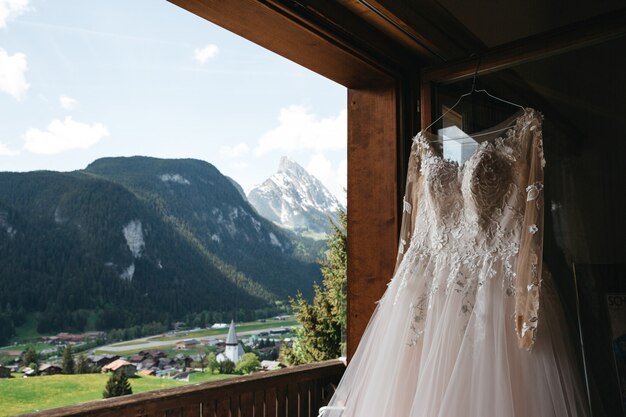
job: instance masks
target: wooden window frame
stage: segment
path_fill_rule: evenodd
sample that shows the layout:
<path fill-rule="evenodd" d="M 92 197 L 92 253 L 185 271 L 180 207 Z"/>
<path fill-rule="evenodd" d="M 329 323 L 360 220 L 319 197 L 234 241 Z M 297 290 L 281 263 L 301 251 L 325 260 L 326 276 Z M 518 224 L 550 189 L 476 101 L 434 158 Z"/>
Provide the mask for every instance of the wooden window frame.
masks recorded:
<path fill-rule="evenodd" d="M 274 0 L 168 0 L 193 13 L 342 85 L 347 88 L 348 135 L 347 139 L 348 169 L 348 253 L 347 350 L 348 360 L 352 357 L 374 309 L 392 275 L 397 253 L 397 243 L 401 211 L 399 201 L 403 195 L 404 173 L 410 131 L 415 132 L 417 105 L 416 95 L 419 69 L 409 61 L 412 55 L 391 39 L 372 27 L 367 27 L 363 20 L 335 0 L 318 0 L 306 2 L 308 7 L 302 7 L 302 2 Z M 411 74 L 404 73 L 408 67 Z"/>

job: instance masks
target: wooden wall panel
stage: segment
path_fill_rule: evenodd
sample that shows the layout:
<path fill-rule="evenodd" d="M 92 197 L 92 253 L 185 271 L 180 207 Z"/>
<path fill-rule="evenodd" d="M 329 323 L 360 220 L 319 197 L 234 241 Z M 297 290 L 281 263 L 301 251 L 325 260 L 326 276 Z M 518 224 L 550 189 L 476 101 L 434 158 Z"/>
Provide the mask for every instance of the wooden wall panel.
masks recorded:
<path fill-rule="evenodd" d="M 350 89 L 348 93 L 348 299 L 347 308 L 348 322 L 347 343 L 348 357 L 352 356 L 375 307 L 375 302 L 380 299 L 393 272 L 397 250 L 398 217 L 397 210 L 398 193 L 397 188 L 397 141 L 398 133 L 397 112 L 398 104 L 395 83 L 388 86 L 363 90 Z"/>

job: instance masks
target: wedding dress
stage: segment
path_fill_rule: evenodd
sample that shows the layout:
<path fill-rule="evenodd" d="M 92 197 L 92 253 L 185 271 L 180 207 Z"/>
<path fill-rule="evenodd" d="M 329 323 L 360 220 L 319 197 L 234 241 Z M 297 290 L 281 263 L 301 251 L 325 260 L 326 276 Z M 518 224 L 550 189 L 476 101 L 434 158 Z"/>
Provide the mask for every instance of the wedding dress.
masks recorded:
<path fill-rule="evenodd" d="M 544 160 L 541 129 L 542 115 L 526 108 L 493 130 L 507 130 L 503 136 L 484 140 L 466 162 L 461 164 L 443 158 L 433 146 L 427 134 L 421 133 L 415 138 L 410 157 L 402 226 L 396 270 L 383 296 L 379 301 L 359 345 L 327 407 L 319 411 L 324 417 L 586 417 L 586 396 L 569 341 L 561 306 L 549 273 L 542 266 L 543 238 L 543 176 Z"/>

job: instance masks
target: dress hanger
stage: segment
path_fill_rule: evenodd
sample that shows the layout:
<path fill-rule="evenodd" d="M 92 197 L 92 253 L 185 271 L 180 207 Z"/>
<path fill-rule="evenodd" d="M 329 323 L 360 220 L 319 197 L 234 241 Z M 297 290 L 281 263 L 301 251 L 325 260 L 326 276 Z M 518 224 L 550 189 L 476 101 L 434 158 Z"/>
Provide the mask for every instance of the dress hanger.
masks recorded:
<path fill-rule="evenodd" d="M 422 129 L 422 133 L 426 132 L 435 124 L 443 118 L 457 106 L 462 100 L 462 99 L 475 93 L 484 93 L 489 97 L 510 105 L 517 107 L 526 112 L 526 108 L 518 104 L 498 97 L 490 93 L 485 89 L 476 89 L 476 81 L 480 63 L 480 57 L 479 57 L 473 78 L 471 90 L 469 92 L 462 94 L 453 106 L 452 106 L 439 117 L 424 129 Z M 492 134 L 507 130 L 511 127 L 509 126 L 506 127 L 477 134 L 460 137 L 456 137 L 448 139 L 439 138 L 431 141 L 439 142 L 451 140 L 468 139 Z"/>

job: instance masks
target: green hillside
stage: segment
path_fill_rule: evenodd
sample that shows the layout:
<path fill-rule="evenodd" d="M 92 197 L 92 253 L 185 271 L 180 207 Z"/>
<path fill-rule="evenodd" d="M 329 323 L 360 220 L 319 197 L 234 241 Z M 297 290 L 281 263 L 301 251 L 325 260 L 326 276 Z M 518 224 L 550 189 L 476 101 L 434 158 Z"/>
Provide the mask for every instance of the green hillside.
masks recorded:
<path fill-rule="evenodd" d="M 0 287 L 0 343 L 30 313 L 36 313 L 38 331 L 83 330 L 90 315 L 95 314 L 96 327 L 103 330 L 153 322 L 170 322 L 190 313 L 202 311 L 232 311 L 261 308 L 301 291 L 310 297 L 314 280 L 319 280 L 319 267 L 315 260 L 319 247 L 280 229 L 257 214 L 229 179 L 208 163 L 195 160 L 165 160 L 141 157 L 127 158 L 107 158 L 96 161 L 85 170 L 68 173 L 42 171 L 26 173 L 0 173 Z"/>

